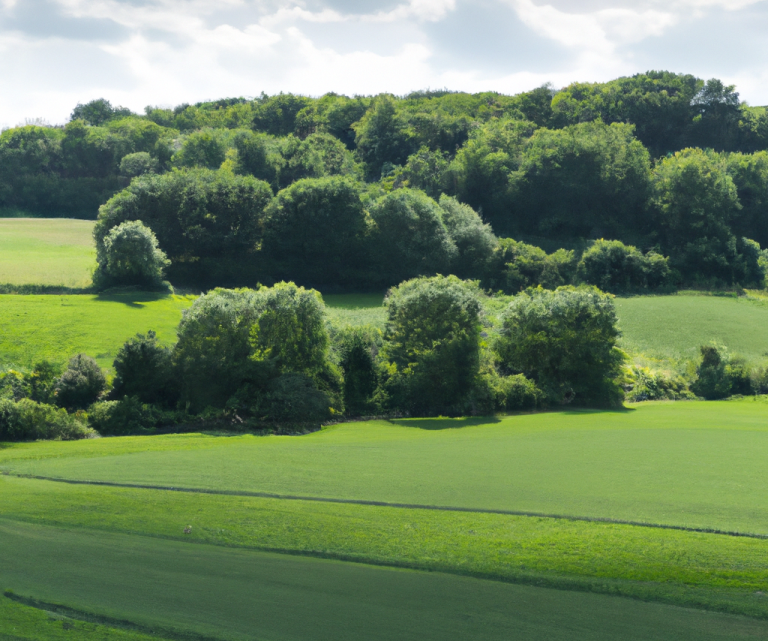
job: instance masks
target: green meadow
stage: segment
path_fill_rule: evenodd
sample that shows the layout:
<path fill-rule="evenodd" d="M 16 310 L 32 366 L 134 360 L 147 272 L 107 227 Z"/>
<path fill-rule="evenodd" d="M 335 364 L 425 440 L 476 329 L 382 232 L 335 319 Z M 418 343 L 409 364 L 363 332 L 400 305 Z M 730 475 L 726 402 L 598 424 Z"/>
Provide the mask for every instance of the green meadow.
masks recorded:
<path fill-rule="evenodd" d="M 172 343 L 176 341 L 176 330 L 183 309 L 191 305 L 193 297 L 134 292 L 123 294 L 101 295 L 0 295 L 0 366 L 29 367 L 43 359 L 64 364 L 72 355 L 83 352 L 93 356 L 102 367 L 110 367 L 118 350 L 126 340 L 138 332 L 144 333 L 153 328 L 163 342 Z"/>
<path fill-rule="evenodd" d="M 0 218 L 0 284 L 23 285 L 43 285 L 84 288 L 91 284 L 92 273 L 95 267 L 95 250 L 92 237 L 93 221 L 68 219 Z"/>
<path fill-rule="evenodd" d="M 436 419 L 348 423 L 303 436 L 258 436 L 215 433 L 5 444 L 0 455 L 0 585 L 22 596 L 65 607 L 101 623 L 130 621 L 136 631 L 183 639 L 193 633 L 219 639 L 431 638 L 589 639 L 758 638 L 768 633 L 768 514 L 761 491 L 768 468 L 768 404 L 750 400 L 725 402 L 645 403 L 624 412 L 555 412 L 482 420 Z M 28 478 L 23 475 L 152 487 L 121 487 Z M 342 633 L 322 611 L 346 622 Z M 754 536 L 737 536 L 685 529 L 721 530 Z M 301 614 L 285 604 L 302 603 Z"/>

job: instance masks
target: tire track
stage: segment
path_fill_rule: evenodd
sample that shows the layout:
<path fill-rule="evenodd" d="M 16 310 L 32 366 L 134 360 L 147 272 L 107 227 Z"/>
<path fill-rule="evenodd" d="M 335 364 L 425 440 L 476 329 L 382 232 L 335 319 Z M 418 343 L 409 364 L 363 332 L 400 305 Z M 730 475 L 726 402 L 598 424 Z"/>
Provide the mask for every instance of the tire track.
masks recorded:
<path fill-rule="evenodd" d="M 605 523 L 659 529 L 757 539 L 768 540 L 768 534 L 760 534 L 723 530 L 712 528 L 701 528 L 599 517 L 593 517 L 511 510 L 431 505 L 365 500 L 281 494 L 262 492 L 179 487 L 158 485 L 125 483 L 105 481 L 80 480 L 11 473 L 3 470 L 2 475 L 11 477 L 77 485 L 89 485 L 120 488 L 177 492 L 185 493 L 262 498 L 291 501 L 300 501 L 355 505 L 404 509 L 486 514 L 492 514 L 561 520 L 580 522 Z"/>

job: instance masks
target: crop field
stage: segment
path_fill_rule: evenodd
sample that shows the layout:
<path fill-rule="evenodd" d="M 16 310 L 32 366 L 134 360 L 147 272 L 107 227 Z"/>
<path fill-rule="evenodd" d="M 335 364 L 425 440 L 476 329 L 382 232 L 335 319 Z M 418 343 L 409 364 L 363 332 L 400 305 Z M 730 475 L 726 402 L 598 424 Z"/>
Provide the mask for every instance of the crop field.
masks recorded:
<path fill-rule="evenodd" d="M 92 235 L 93 221 L 65 219 L 0 218 L 0 284 L 25 285 L 49 285 L 76 288 L 84 288 L 90 285 L 92 273 L 95 266 L 95 250 Z"/>
<path fill-rule="evenodd" d="M 63 364 L 71 356 L 82 351 L 92 356 L 104 367 L 110 367 L 117 351 L 126 340 L 138 332 L 145 333 L 150 329 L 155 330 L 162 342 L 173 343 L 176 339 L 176 329 L 184 309 L 192 304 L 194 297 L 162 295 L 137 292 L 128 294 L 102 295 L 0 295 L 0 366 L 29 367 L 43 359 Z"/>
<path fill-rule="evenodd" d="M 487 420 L 435 419 L 348 423 L 300 437 L 200 434 L 115 438 L 84 441 L 5 444 L 0 455 L 0 586 L 20 595 L 112 620 L 125 620 L 163 637 L 192 632 L 222 639 L 255 638 L 248 631 L 258 629 L 264 638 L 337 638 L 680 639 L 760 638 L 768 633 L 768 513 L 762 490 L 768 470 L 768 405 L 758 400 L 643 404 L 624 412 L 555 412 Z M 345 624 L 342 632 L 321 613 L 331 611 Z M 302 602 L 300 613 L 284 604 Z"/>

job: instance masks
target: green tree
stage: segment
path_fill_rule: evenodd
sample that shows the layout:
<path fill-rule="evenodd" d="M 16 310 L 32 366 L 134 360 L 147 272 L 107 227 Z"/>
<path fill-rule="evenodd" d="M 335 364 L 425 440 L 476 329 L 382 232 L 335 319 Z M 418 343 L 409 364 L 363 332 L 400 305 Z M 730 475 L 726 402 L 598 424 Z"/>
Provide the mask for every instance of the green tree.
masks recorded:
<path fill-rule="evenodd" d="M 89 102 L 85 104 L 78 103 L 71 115 L 70 120 L 81 120 L 90 125 L 97 126 L 102 125 L 111 120 L 132 115 L 132 113 L 129 109 L 122 107 L 113 107 L 109 101 L 103 98 L 100 98 Z"/>
<path fill-rule="evenodd" d="M 180 149 L 172 158 L 173 164 L 178 167 L 201 167 L 215 170 L 220 168 L 225 159 L 228 146 L 228 138 L 223 130 L 215 130 L 208 129 L 191 133 L 184 141 Z"/>
<path fill-rule="evenodd" d="M 98 256 L 103 253 L 105 239 L 112 228 L 124 222 L 139 220 L 153 231 L 171 262 L 167 275 L 172 282 L 202 287 L 224 283 L 253 283 L 259 275 L 257 254 L 266 208 L 272 199 L 272 192 L 268 184 L 249 176 L 237 176 L 222 170 L 191 169 L 174 171 L 160 175 L 143 175 L 133 180 L 129 187 L 117 194 L 101 207 L 94 231 Z"/>
<path fill-rule="evenodd" d="M 367 231 L 367 224 L 358 186 L 349 179 L 342 177 L 300 180 L 278 193 L 268 210 L 264 225 L 263 252 L 270 265 L 270 277 L 275 278 L 292 278 L 305 283 L 333 285 L 349 285 L 359 281 L 363 260 L 363 245 Z"/>
<path fill-rule="evenodd" d="M 285 136 L 294 132 L 298 113 L 303 109 L 311 104 L 312 99 L 299 95 L 281 93 L 271 97 L 263 94 L 255 102 L 252 121 L 251 125 L 254 131 L 266 133 L 275 136 Z"/>
<path fill-rule="evenodd" d="M 672 276 L 667 258 L 653 251 L 644 254 L 635 247 L 626 245 L 619 241 L 600 240 L 594 242 L 582 256 L 577 267 L 577 278 L 582 282 L 596 286 L 605 291 L 616 293 L 658 289 L 670 285 Z"/>
<path fill-rule="evenodd" d="M 720 155 L 695 149 L 686 149 L 658 163 L 654 170 L 653 179 L 654 231 L 665 253 L 669 254 L 671 266 L 678 269 L 686 282 L 711 282 L 729 285 L 737 281 L 744 285 L 753 282 L 759 273 L 757 258 L 743 240 L 738 239 L 731 231 L 731 225 L 741 208 L 736 187 Z"/>
<path fill-rule="evenodd" d="M 122 175 L 131 178 L 148 173 L 156 173 L 158 169 L 158 162 L 147 152 L 137 152 L 128 154 L 121 159 L 119 168 Z"/>
<path fill-rule="evenodd" d="M 509 238 L 501 238 L 487 264 L 482 280 L 483 287 L 495 291 L 502 291 L 508 294 L 515 294 L 529 287 L 541 286 L 548 289 L 553 289 L 571 282 L 575 269 L 576 259 L 574 251 L 561 249 L 549 254 L 539 247 Z"/>
<path fill-rule="evenodd" d="M 82 353 L 74 356 L 69 360 L 67 369 L 56 382 L 55 389 L 55 396 L 56 404 L 69 410 L 84 409 L 97 400 L 106 388 L 106 376 L 93 358 Z"/>
<path fill-rule="evenodd" d="M 452 272 L 462 278 L 479 278 L 484 274 L 498 244 L 498 240 L 493 233 L 490 225 L 484 224 L 481 218 L 471 207 L 460 202 L 452 197 L 441 195 L 439 202 L 442 213 L 442 220 L 451 239 L 457 247 L 457 253 L 452 265 Z"/>
<path fill-rule="evenodd" d="M 97 249 L 98 272 L 94 275 L 94 282 L 97 286 L 124 285 L 157 286 L 162 283 L 164 270 L 170 263 L 165 254 L 159 247 L 155 234 L 140 221 L 128 221 L 111 228 Z"/>
<path fill-rule="evenodd" d="M 453 276 L 437 276 L 406 281 L 390 291 L 385 300 L 388 318 L 384 344 L 381 354 L 386 369 L 387 385 L 392 407 L 416 415 L 457 414 L 466 411 L 468 401 L 476 384 L 480 365 L 480 306 L 476 285 Z"/>
<path fill-rule="evenodd" d="M 556 290 L 530 289 L 516 296 L 502 315 L 502 330 L 495 346 L 500 365 L 506 373 L 515 374 L 521 373 L 536 382 L 552 404 L 574 402 L 581 405 L 611 406 L 620 403 L 623 398 L 623 391 L 617 382 L 625 356 L 617 347 L 619 332 L 613 298 L 594 287 L 576 287 L 566 286 Z"/>
<path fill-rule="evenodd" d="M 369 110 L 354 126 L 356 134 L 355 142 L 358 154 L 365 166 L 366 176 L 375 179 L 379 178 L 385 163 L 396 165 L 403 164 L 416 147 L 414 132 L 409 128 L 402 115 L 398 113 L 397 100 L 392 95 L 383 94 L 376 98 Z"/>
<path fill-rule="evenodd" d="M 128 396 L 134 397 L 144 403 L 157 403 L 171 406 L 175 404 L 176 397 L 173 378 L 171 350 L 167 347 L 160 344 L 154 331 L 150 330 L 147 335 L 139 334 L 125 342 L 118 352 L 113 363 L 115 374 L 111 395 L 113 399 L 120 400 Z"/>
<path fill-rule="evenodd" d="M 371 276 L 387 286 L 420 275 L 429 275 L 447 271 L 457 255 L 457 249 L 442 220 L 443 213 L 440 206 L 422 192 L 408 189 L 399 189 L 377 200 L 370 208 L 370 214 L 375 226 L 371 235 L 370 254 L 380 273 Z"/>

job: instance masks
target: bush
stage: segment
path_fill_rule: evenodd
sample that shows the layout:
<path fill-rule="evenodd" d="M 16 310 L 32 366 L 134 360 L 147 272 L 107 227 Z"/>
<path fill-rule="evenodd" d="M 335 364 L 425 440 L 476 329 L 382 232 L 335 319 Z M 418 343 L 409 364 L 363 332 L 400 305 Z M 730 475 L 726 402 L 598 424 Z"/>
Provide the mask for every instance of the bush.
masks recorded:
<path fill-rule="evenodd" d="M 17 402 L 7 399 L 0 399 L 0 441 L 20 441 L 45 439 L 70 440 L 88 438 L 94 435 L 93 431 L 82 422 L 79 417 L 68 414 L 66 410 L 57 408 L 51 405 L 38 403 L 29 399 L 23 399 Z"/>
<path fill-rule="evenodd" d="M 626 400 L 632 402 L 656 400 L 688 400 L 696 397 L 689 389 L 688 384 L 682 378 L 668 375 L 663 372 L 653 372 L 644 367 L 632 367 L 629 372 L 629 377 L 632 387 L 627 393 Z"/>
<path fill-rule="evenodd" d="M 388 317 L 384 346 L 381 353 L 386 369 L 386 386 L 390 394 L 393 408 L 409 412 L 414 415 L 459 414 L 464 410 L 479 373 L 480 355 L 480 305 L 476 286 L 455 276 L 407 280 L 389 292 L 385 301 Z"/>
<path fill-rule="evenodd" d="M 103 435 L 120 435 L 141 433 L 155 427 L 158 421 L 158 412 L 149 405 L 141 403 L 137 397 L 127 396 L 119 401 L 106 401 L 98 402 L 90 406 L 87 413 L 90 426 Z"/>
<path fill-rule="evenodd" d="M 140 221 L 129 221 L 113 227 L 105 237 L 97 252 L 98 271 L 93 280 L 98 286 L 119 285 L 158 286 L 162 283 L 164 270 L 170 263 L 165 254 L 159 247 L 155 234 Z"/>
<path fill-rule="evenodd" d="M 749 394 L 752 390 L 752 383 L 750 373 L 745 363 L 742 359 L 731 358 L 726 349 L 713 344 L 700 347 L 702 359 L 697 367 L 695 380 L 691 386 L 691 390 L 697 395 L 709 400 L 714 400 L 724 398 L 733 394 Z"/>
<path fill-rule="evenodd" d="M 171 350 L 158 342 L 155 332 L 150 330 L 146 336 L 139 334 L 127 341 L 118 352 L 113 363 L 115 375 L 111 397 L 118 400 L 128 396 L 134 396 L 143 403 L 161 403 L 169 406 L 175 403 L 177 396 L 173 378 Z"/>
<path fill-rule="evenodd" d="M 671 285 L 672 273 L 668 265 L 668 259 L 651 250 L 645 255 L 635 247 L 625 245 L 620 241 L 600 240 L 595 241 L 583 255 L 577 266 L 577 278 L 582 282 L 596 286 L 603 290 L 615 293 L 662 289 Z"/>
<path fill-rule="evenodd" d="M 257 291 L 217 289 L 199 298 L 184 314 L 178 330 L 179 339 L 173 356 L 181 387 L 181 399 L 193 412 L 209 407 L 248 411 L 259 405 L 261 395 L 275 391 L 270 387 L 274 379 L 288 373 L 301 374 L 311 380 L 317 389 L 331 398 L 331 405 L 338 406 L 341 383 L 339 374 L 329 357 L 329 339 L 322 300 L 318 292 L 298 287 L 292 283 L 279 283 L 271 288 L 263 287 Z"/>
<path fill-rule="evenodd" d="M 575 255 L 573 251 L 560 249 L 549 255 L 539 247 L 509 238 L 504 238 L 499 240 L 486 268 L 482 283 L 484 287 L 496 291 L 500 290 L 508 294 L 515 294 L 529 287 L 541 286 L 549 290 L 570 283 L 575 267 Z"/>
<path fill-rule="evenodd" d="M 67 409 L 84 409 L 97 400 L 106 387 L 106 379 L 101 369 L 93 358 L 81 353 L 71 358 L 67 369 L 57 381 L 55 387 L 55 396 L 56 404 Z"/>
<path fill-rule="evenodd" d="M 377 410 L 376 403 L 374 398 L 378 384 L 377 364 L 376 359 L 382 344 L 382 332 L 377 328 L 369 326 L 344 327 L 333 338 L 343 376 L 343 391 L 345 412 L 352 417 L 369 414 Z"/>
<path fill-rule="evenodd" d="M 568 286 L 549 291 L 540 288 L 530 289 L 514 298 L 502 316 L 502 332 L 495 345 L 500 365 L 509 374 L 521 373 L 535 381 L 551 403 L 568 403 L 574 401 L 579 404 L 609 406 L 619 404 L 624 395 L 617 382 L 625 356 L 616 346 L 619 334 L 616 324 L 617 320 L 612 297 L 601 292 L 595 287 L 574 287 Z"/>
<path fill-rule="evenodd" d="M 120 174 L 129 178 L 133 178 L 148 173 L 157 173 L 159 166 L 158 161 L 151 156 L 148 152 L 137 152 L 128 154 L 121 159 L 119 167 Z"/>
<path fill-rule="evenodd" d="M 331 408 L 333 401 L 329 395 L 318 389 L 312 379 L 302 374 L 290 372 L 271 381 L 266 391 L 260 395 L 255 406 L 251 410 L 254 415 L 261 420 L 280 424 L 313 423 L 319 423 L 330 418 L 333 412 Z"/>

